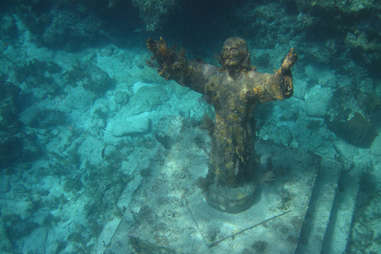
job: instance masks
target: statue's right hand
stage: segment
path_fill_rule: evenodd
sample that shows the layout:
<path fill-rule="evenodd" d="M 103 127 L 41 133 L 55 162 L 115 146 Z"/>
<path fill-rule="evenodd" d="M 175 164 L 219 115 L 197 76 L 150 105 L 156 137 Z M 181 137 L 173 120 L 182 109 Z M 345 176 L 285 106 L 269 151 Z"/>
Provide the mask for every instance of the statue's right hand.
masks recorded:
<path fill-rule="evenodd" d="M 162 57 L 168 54 L 169 52 L 169 50 L 165 41 L 161 36 L 160 39 L 158 41 L 152 40 L 154 39 L 149 38 L 146 43 L 147 48 L 153 53 L 155 58 L 160 57 Z"/>
<path fill-rule="evenodd" d="M 152 39 L 148 39 L 146 43 L 147 47 L 153 54 L 152 58 L 150 62 L 147 63 L 152 66 L 156 65 L 152 61 L 156 61 L 158 65 L 158 70 L 160 75 L 167 79 L 171 79 L 176 77 L 177 75 L 185 70 L 186 62 L 185 53 L 181 51 L 176 53 L 176 50 L 168 47 L 164 39 L 161 36 L 158 42 Z"/>
<path fill-rule="evenodd" d="M 167 64 L 172 64 L 176 61 L 178 57 L 178 53 L 175 50 L 168 47 L 166 42 L 161 36 L 158 41 L 156 41 L 152 39 L 148 39 L 146 43 L 147 47 L 153 54 L 152 59 L 155 59 L 161 67 L 164 64 L 169 65 Z"/>

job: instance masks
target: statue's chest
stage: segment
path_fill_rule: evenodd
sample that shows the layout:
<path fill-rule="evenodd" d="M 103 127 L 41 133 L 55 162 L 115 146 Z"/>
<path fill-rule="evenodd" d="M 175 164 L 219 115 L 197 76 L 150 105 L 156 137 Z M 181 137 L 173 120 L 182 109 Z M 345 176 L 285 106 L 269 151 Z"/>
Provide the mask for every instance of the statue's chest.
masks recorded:
<path fill-rule="evenodd" d="M 227 118 L 233 118 L 238 120 L 246 116 L 249 110 L 250 105 L 248 104 L 247 97 L 242 86 L 239 84 L 231 84 L 228 86 L 224 86 L 221 90 L 221 95 L 219 96 L 218 107 L 218 111 Z"/>
<path fill-rule="evenodd" d="M 233 80 L 229 78 L 225 75 L 218 75 L 210 80 L 209 84 L 207 86 L 207 92 L 205 93 L 207 96 L 207 101 L 215 107 L 216 111 L 220 112 L 221 116 L 225 116 L 225 117 L 233 115 L 234 118 L 240 117 L 240 115 L 246 115 L 247 111 L 248 111 L 250 106 L 248 102 L 247 91 L 247 86 L 244 79 Z"/>

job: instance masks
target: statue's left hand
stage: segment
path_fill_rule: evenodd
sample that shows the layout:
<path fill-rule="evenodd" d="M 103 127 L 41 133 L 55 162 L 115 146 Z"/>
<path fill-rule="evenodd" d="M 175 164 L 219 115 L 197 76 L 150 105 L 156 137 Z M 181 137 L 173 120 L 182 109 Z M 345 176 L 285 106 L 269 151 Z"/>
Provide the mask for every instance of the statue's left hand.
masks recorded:
<path fill-rule="evenodd" d="M 286 56 L 283 60 L 282 65 L 281 63 L 281 68 L 282 72 L 289 72 L 291 68 L 295 63 L 297 60 L 297 56 L 294 50 L 294 48 L 291 48 Z"/>
<path fill-rule="evenodd" d="M 289 98 L 293 93 L 293 86 L 291 68 L 295 63 L 297 60 L 297 56 L 293 48 L 291 48 L 288 53 L 283 60 L 280 69 L 277 71 L 275 75 L 278 76 L 281 81 L 280 83 L 280 87 L 282 92 L 282 98 Z"/>

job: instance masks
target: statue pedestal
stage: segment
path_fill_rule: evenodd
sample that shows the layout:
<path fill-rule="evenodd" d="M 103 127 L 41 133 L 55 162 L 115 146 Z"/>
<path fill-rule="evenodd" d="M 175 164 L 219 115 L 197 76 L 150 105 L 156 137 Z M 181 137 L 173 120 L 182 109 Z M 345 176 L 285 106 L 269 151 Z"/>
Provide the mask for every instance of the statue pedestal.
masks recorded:
<path fill-rule="evenodd" d="M 253 204 L 255 200 L 256 189 L 257 189 L 254 183 L 250 183 L 245 185 L 233 188 L 231 187 L 219 186 L 215 184 L 208 186 L 208 191 L 205 193 L 205 197 L 209 205 L 221 211 L 231 213 L 239 213 L 244 211 L 250 208 Z"/>
<path fill-rule="evenodd" d="M 272 182 L 261 186 L 260 190 L 255 190 L 251 187 L 247 189 L 238 189 L 234 191 L 213 189 L 213 193 L 220 193 L 219 197 L 224 197 L 223 201 L 218 200 L 215 204 L 217 196 L 211 197 L 201 191 L 197 186 L 197 179 L 207 174 L 208 156 L 185 144 L 175 144 L 169 153 L 164 164 L 157 165 L 152 170 L 157 173 L 153 174 L 150 179 L 145 180 L 130 203 L 120 224 L 115 231 L 111 241 L 106 250 L 116 254 L 135 253 L 202 254 L 206 253 L 215 254 L 272 253 L 293 253 L 297 247 L 302 227 L 309 204 L 319 162 L 315 157 L 306 153 L 291 150 L 271 144 L 257 144 L 256 149 L 258 155 L 271 156 L 273 170 L 283 173 Z M 235 204 L 230 208 L 226 202 L 233 197 Z M 244 211 L 237 213 L 231 213 L 237 208 Z M 225 208 L 214 209 L 222 203 Z M 239 195 L 242 195 L 242 205 L 239 204 Z M 229 213 L 221 211 L 224 209 L 231 209 Z M 246 193 L 251 193 L 249 197 Z"/>

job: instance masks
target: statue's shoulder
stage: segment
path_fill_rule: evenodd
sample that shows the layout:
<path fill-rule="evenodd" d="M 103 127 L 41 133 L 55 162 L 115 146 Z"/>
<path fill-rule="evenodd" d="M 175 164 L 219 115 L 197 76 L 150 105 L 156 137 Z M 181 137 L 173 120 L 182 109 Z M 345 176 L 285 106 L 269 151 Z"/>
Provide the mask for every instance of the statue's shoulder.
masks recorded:
<path fill-rule="evenodd" d="M 202 64 L 202 69 L 203 73 L 207 75 L 209 74 L 209 75 L 217 73 L 219 70 L 220 69 L 216 66 L 209 64 Z"/>
<path fill-rule="evenodd" d="M 221 79 L 225 72 L 221 70 L 222 69 L 214 65 L 208 64 L 202 64 L 201 68 L 203 75 L 204 78 L 206 78 L 206 80 L 212 80 L 216 81 L 219 79 Z"/>

